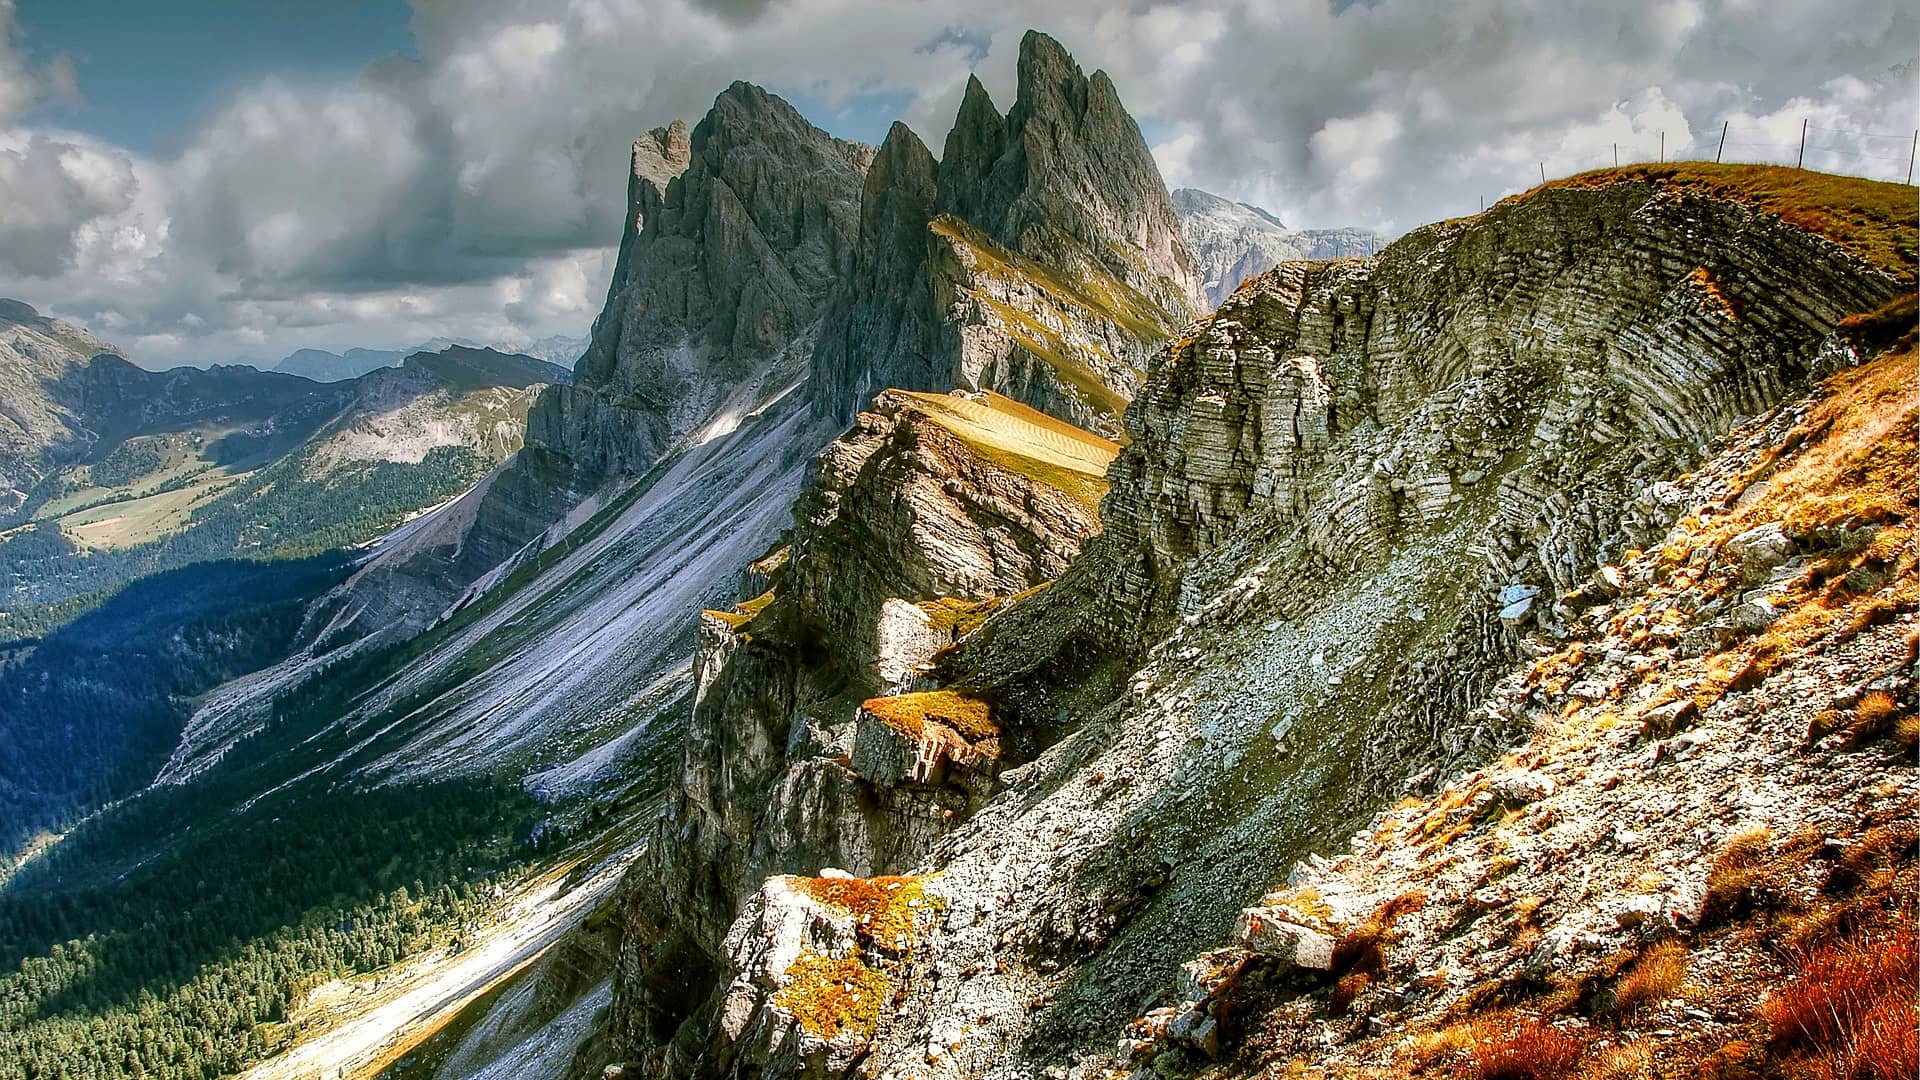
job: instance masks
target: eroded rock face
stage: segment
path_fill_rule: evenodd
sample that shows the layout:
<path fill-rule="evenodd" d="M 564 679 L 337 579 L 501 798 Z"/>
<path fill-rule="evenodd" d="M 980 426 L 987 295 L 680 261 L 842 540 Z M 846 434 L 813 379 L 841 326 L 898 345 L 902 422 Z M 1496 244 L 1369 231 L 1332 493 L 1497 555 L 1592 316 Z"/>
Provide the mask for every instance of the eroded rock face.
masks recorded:
<path fill-rule="evenodd" d="M 1016 104 L 1003 117 L 977 79 L 971 79 L 938 163 L 905 125 L 894 125 L 868 177 L 854 281 L 835 301 L 813 361 L 819 408 L 845 416 L 877 385 L 936 390 L 958 386 L 995 390 L 1084 427 L 1112 433 L 1149 352 L 1201 309 L 1200 283 L 1147 145 L 1103 72 L 1086 77 L 1056 41 L 1031 31 L 1021 43 Z"/>
<path fill-rule="evenodd" d="M 1840 317 L 1879 306 L 1892 285 L 1823 240 L 1730 203 L 1622 184 L 1599 191 L 1547 190 L 1473 220 L 1419 229 L 1374 261 L 1284 265 L 1228 303 L 1158 364 L 1127 424 L 1131 441 L 1117 468 L 1108 545 L 1127 548 L 1123 606 L 1165 615 L 1175 607 L 1182 563 L 1224 542 L 1253 513 L 1302 532 L 1303 551 L 1328 572 L 1357 564 L 1478 503 L 1491 513 L 1482 545 L 1491 580 L 1532 583 L 1554 596 L 1574 590 L 1592 571 L 1596 551 L 1662 516 L 1653 482 L 1682 470 L 1738 419 L 1763 409 L 1818 367 L 1821 342 Z"/>
<path fill-rule="evenodd" d="M 793 380 L 797 365 L 773 372 L 778 357 L 815 322 L 829 290 L 850 271 L 864 173 L 872 148 L 831 138 L 808 123 L 787 102 L 747 83 L 734 83 L 690 134 L 670 128 L 636 143 L 627 229 L 606 306 L 595 324 L 591 345 L 576 367 L 577 389 L 545 395 L 529 437 L 602 474 L 643 471 L 677 442 L 691 434 L 744 389 L 752 402 Z"/>
<path fill-rule="evenodd" d="M 799 617 L 818 625 L 833 654 L 863 686 L 879 691 L 887 681 L 875 672 L 883 605 L 889 597 L 917 601 L 948 597 L 970 600 L 1013 594 L 1057 577 L 1099 527 L 1092 506 L 1044 482 L 996 463 L 930 417 L 926 405 L 907 392 L 886 391 L 821 455 L 814 481 L 798 504 L 790 568 L 791 596 Z"/>
<path fill-rule="evenodd" d="M 1610 553 L 1657 539 L 1684 507 L 1667 479 L 1699 463 L 1736 419 L 1771 407 L 1837 355 L 1833 324 L 1888 299 L 1896 283 L 1824 241 L 1734 204 L 1630 183 L 1594 190 L 1545 190 L 1469 221 L 1420 230 L 1372 261 L 1281 266 L 1160 354 L 1127 418 L 1129 443 L 1111 468 L 1104 532 L 1051 588 L 997 615 L 941 662 L 940 679 L 993 702 L 998 735 L 1031 748 L 995 781 L 1007 789 L 949 822 L 860 817 L 866 835 L 928 827 L 916 849 L 943 917 L 917 947 L 918 962 L 874 1035 L 867 1067 L 878 1073 L 1014 1077 L 1093 1047 L 1111 1049 L 1136 1003 L 1163 991 L 1186 959 L 1219 943 L 1296 857 L 1345 835 L 1408 784 L 1418 790 L 1441 769 L 1488 755 L 1512 735 L 1518 711 L 1496 690 L 1527 652 L 1522 633 L 1559 633 L 1571 598 Z M 674 819 L 683 836 L 701 834 L 704 813 L 735 816 L 701 843 L 778 862 L 822 824 L 852 821 L 814 756 L 778 752 L 781 730 L 762 721 L 749 737 L 707 726 L 709 762 L 689 786 L 712 809 Z M 788 747 L 822 745 L 804 709 L 793 709 Z M 1126 662 L 1132 673 L 1117 694 L 1101 679 L 1102 664 Z M 1213 1038 L 1192 1018 L 1179 1037 L 1198 1047 Z M 744 788 L 718 778 L 781 769 Z M 690 881 L 714 882 L 711 864 L 694 861 Z M 768 789 L 775 811 L 748 821 Z"/>
<path fill-rule="evenodd" d="M 998 764 L 999 744 L 977 730 L 964 739 L 934 716 L 892 728 L 858 707 L 863 699 L 916 680 L 928 647 L 953 641 L 955 612 L 1039 586 L 1064 568 L 1098 526 L 1090 499 L 1046 482 L 1060 452 L 1042 444 L 1027 447 L 1046 460 L 1023 458 L 1005 448 L 1021 438 L 1062 440 L 1106 460 L 1097 440 L 1014 405 L 889 391 L 823 454 L 810 490 L 797 507 L 788 552 L 750 575 L 771 590 L 733 612 L 704 615 L 696 664 L 697 698 L 678 790 L 643 866 L 629 878 L 629 917 L 615 1017 L 617 1045 L 648 1075 L 720 1075 L 739 1057 L 756 1064 L 839 1061 L 820 1044 L 780 1034 L 762 1008 L 785 968 L 749 959 L 751 936 L 726 938 L 736 912 L 768 875 L 835 867 L 865 878 L 921 862 L 948 823 L 965 816 L 988 796 Z M 739 980 L 755 966 L 765 969 L 753 994 Z"/>

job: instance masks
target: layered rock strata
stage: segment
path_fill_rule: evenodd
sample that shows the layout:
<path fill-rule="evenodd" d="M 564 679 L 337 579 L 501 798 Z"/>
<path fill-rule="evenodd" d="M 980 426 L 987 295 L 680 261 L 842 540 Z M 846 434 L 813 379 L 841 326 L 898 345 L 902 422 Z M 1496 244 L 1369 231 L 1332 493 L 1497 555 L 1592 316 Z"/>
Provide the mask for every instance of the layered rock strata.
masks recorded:
<path fill-rule="evenodd" d="M 745 1053 L 742 978 L 771 995 L 788 985 L 787 968 L 744 959 L 727 934 L 737 912 L 768 875 L 832 868 L 863 877 L 918 863 L 947 823 L 964 818 L 990 794 L 1004 754 L 987 703 L 944 693 L 886 693 L 911 686 L 935 654 L 1013 596 L 1030 591 L 1064 568 L 1094 531 L 1100 472 L 1117 447 L 1006 399 L 888 391 L 822 456 L 784 552 L 749 569 L 750 588 L 767 590 L 733 610 L 703 615 L 695 676 L 697 696 L 679 783 L 643 867 L 630 876 L 615 1038 L 641 1072 L 663 1075 L 726 1071 Z M 783 1060 L 792 1047 L 764 1033 L 752 1037 L 751 1061 Z M 921 630 L 916 634 L 887 629 L 903 619 Z"/>
<path fill-rule="evenodd" d="M 1347 832 L 1405 788 L 1422 789 L 1443 769 L 1488 756 L 1516 732 L 1493 695 L 1503 676 L 1569 625 L 1576 597 L 1610 553 L 1656 540 L 1686 507 L 1671 479 L 1705 459 L 1723 432 L 1853 356 L 1833 326 L 1892 297 L 1899 282 L 1826 239 L 1731 200 L 1634 181 L 1531 193 L 1472 220 L 1419 229 L 1372 261 L 1284 265 L 1242 291 L 1159 356 L 1127 417 L 1127 443 L 1111 469 L 1103 533 L 1055 585 L 994 615 L 936 664 L 947 693 L 987 701 L 1004 756 L 991 799 L 949 820 L 859 818 L 865 836 L 925 829 L 886 854 L 920 861 L 848 860 L 850 872 L 934 872 L 924 888 L 942 917 L 923 931 L 864 1052 L 875 1075 L 1018 1076 L 1112 1044 L 1136 1003 L 1163 993 L 1182 961 L 1222 938 L 1297 856 Z M 829 850 L 799 839 L 824 829 L 844 836 L 853 817 L 822 783 L 815 737 L 790 698 L 754 702 L 753 695 L 806 678 L 804 658 L 787 659 L 781 681 L 715 679 L 728 705 L 698 721 L 686 792 L 668 827 L 681 851 L 752 852 L 725 863 L 740 885 L 699 858 L 660 875 L 692 871 L 706 935 L 717 934 L 727 899 L 786 857 L 826 862 Z M 635 1054 L 668 1044 L 658 1019 L 672 957 L 688 955 L 696 934 L 666 932 L 667 905 L 636 901 L 617 1017 Z M 645 1060 L 697 1072 L 744 1075 L 763 1065 L 695 1013 L 676 1045 Z M 761 780 L 731 786 L 701 761 Z M 785 745 L 767 720 L 782 715 L 796 718 Z M 751 823 L 765 790 L 779 809 Z"/>

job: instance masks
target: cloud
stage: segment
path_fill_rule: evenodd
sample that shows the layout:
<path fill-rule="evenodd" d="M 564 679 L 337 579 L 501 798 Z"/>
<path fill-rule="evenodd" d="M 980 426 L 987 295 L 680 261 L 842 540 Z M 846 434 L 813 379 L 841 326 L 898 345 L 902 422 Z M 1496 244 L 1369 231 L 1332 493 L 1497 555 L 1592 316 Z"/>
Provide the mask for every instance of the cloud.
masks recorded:
<path fill-rule="evenodd" d="M 171 361 L 448 336 L 580 334 L 598 309 L 624 209 L 627 146 L 638 132 L 678 117 L 695 122 L 727 83 L 743 77 L 807 103 L 817 117 L 897 113 L 938 151 L 969 71 L 977 72 L 1003 109 L 1011 105 L 1018 39 L 1030 25 L 1052 32 L 1089 68 L 1104 67 L 1147 130 L 1170 186 L 1193 185 L 1264 205 L 1298 227 L 1361 224 L 1392 231 L 1463 212 L 1550 175 L 1658 153 L 1710 156 L 1727 121 L 1729 157 L 1771 155 L 1809 119 L 1820 166 L 1900 179 L 1896 141 L 1857 133 L 1911 132 L 1913 76 L 1884 74 L 1913 55 L 1920 19 L 1896 0 L 1852 0 L 1786 7 L 1749 0 L 1365 0 L 1132 0 L 980 0 L 964 7 L 918 0 L 413 0 L 415 58 L 387 57 L 354 76 L 314 81 L 297 72 L 236 87 L 165 159 L 152 159 L 30 123 L 35 102 L 85 93 L 58 60 L 30 70 L 18 48 L 12 0 L 0 0 L 0 294 L 20 293 Z"/>
<path fill-rule="evenodd" d="M 136 183 L 129 158 L 124 155 L 35 135 L 21 148 L 0 148 L 0 268 L 25 276 L 53 276 L 73 267 L 85 234 L 100 230 L 102 221 L 131 207 Z"/>

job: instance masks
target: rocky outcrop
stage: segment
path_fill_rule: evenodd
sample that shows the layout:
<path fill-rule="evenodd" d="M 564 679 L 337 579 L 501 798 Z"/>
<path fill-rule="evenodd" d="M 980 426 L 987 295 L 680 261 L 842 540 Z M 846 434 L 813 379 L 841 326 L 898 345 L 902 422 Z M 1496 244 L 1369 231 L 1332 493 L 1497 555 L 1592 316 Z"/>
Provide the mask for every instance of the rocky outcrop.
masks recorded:
<path fill-rule="evenodd" d="M 1060 426 L 1005 399 L 885 391 L 820 457 L 813 483 L 794 508 L 796 521 L 786 579 L 797 617 L 817 625 L 850 676 L 870 689 L 886 688 L 874 665 L 885 660 L 879 642 L 884 602 L 891 597 L 909 602 L 1008 596 L 1057 577 L 1098 527 L 1094 509 L 1099 474 L 1118 447 Z"/>
<path fill-rule="evenodd" d="M 1888 726 L 1892 714 L 1913 715 L 1912 632 L 1919 593 L 1910 546 L 1889 541 L 1913 522 L 1913 505 L 1879 500 L 1870 473 L 1914 471 L 1912 344 L 1830 379 L 1812 395 L 1741 425 L 1674 493 L 1689 512 L 1646 551 L 1600 568 L 1575 600 L 1567 639 L 1545 643 L 1488 694 L 1488 708 L 1510 719 L 1518 737 L 1511 752 L 1435 783 L 1436 791 L 1380 811 L 1343 849 L 1309 855 L 1242 917 L 1229 944 L 1185 964 L 1170 1000 L 1132 1023 L 1111 1066 L 1253 1077 L 1307 1045 L 1330 1074 L 1375 1067 L 1399 1075 L 1456 1075 L 1511 1032 L 1549 1024 L 1578 1076 L 1637 1063 L 1645 1075 L 1682 1075 L 1705 1058 L 1767 1075 L 1789 1074 L 1800 1047 L 1769 1029 L 1767 999 L 1779 999 L 1812 941 L 1840 937 L 1842 948 L 1896 940 L 1912 909 L 1884 903 L 1915 888 L 1920 782 L 1913 765 L 1914 727 Z M 1302 935 L 1343 943 L 1323 976 L 1271 946 Z M 1766 627 L 1729 620 L 1757 586 L 1778 613 Z M 1519 1004 L 1523 1018 L 1502 1017 L 1483 1003 L 1496 995 Z M 1277 919 L 1309 924 L 1276 936 Z"/>
<path fill-rule="evenodd" d="M 912 704 L 892 730 L 918 739 L 860 759 L 874 775 L 933 775 L 968 758 L 951 736 L 989 731 L 1002 750 L 987 797 L 934 824 L 905 803 L 852 805 L 825 777 L 832 727 L 779 687 L 804 683 L 821 659 L 789 654 L 775 680 L 749 668 L 770 606 L 718 643 L 728 656 L 707 681 L 682 802 L 668 820 L 681 852 L 715 852 L 653 875 L 696 882 L 702 932 L 669 932 L 671 901 L 638 901 L 615 1010 L 632 1051 L 662 1070 L 750 1073 L 721 1028 L 663 1024 L 661 971 L 708 948 L 727 907 L 786 858 L 824 863 L 848 854 L 821 837 L 917 835 L 849 871 L 926 873 L 924 892 L 942 916 L 920 932 L 911 969 L 889 975 L 889 1005 L 865 1049 L 872 1073 L 1012 1077 L 1112 1047 L 1138 1002 L 1164 992 L 1186 959 L 1220 942 L 1298 857 L 1347 834 L 1396 795 L 1494 753 L 1520 726 L 1500 681 L 1568 628 L 1583 591 L 1610 553 L 1655 542 L 1687 507 L 1670 480 L 1707 458 L 1722 433 L 1852 357 L 1834 325 L 1893 296 L 1896 280 L 1833 243 L 1728 198 L 1629 180 L 1531 193 L 1473 219 L 1419 230 L 1371 261 L 1287 264 L 1245 288 L 1158 357 L 1127 417 L 1127 444 L 1110 470 L 1102 534 L 1052 587 L 1001 611 L 939 658 L 913 691 L 951 696 Z M 1304 910 L 1261 939 L 1275 955 L 1336 963 Z M 1519 776 L 1489 799 L 1547 799 L 1553 789 Z M 1206 1045 L 1202 1014 L 1183 1020 L 1182 1036 Z M 707 960 L 701 987 L 733 977 Z"/>
<path fill-rule="evenodd" d="M 746 389 L 750 403 L 788 384 L 797 374 L 798 360 L 775 372 L 775 361 L 816 319 L 828 293 L 850 270 L 863 175 L 873 154 L 869 147 L 834 139 L 810 125 L 786 102 L 744 82 L 726 89 L 690 135 L 671 127 L 635 144 L 627 226 L 606 307 L 596 322 L 591 343 L 576 367 L 578 387 L 545 395 L 535 427 L 538 443 L 601 475 L 642 471 Z"/>
<path fill-rule="evenodd" d="M 1285 261 L 1368 257 L 1385 244 L 1375 233 L 1357 228 L 1294 230 L 1260 207 L 1232 201 L 1198 189 L 1184 188 L 1171 192 L 1172 204 L 1179 215 L 1182 234 L 1199 270 L 1209 307 L 1216 308 L 1243 282 Z"/>
<path fill-rule="evenodd" d="M 854 280 L 836 299 L 814 358 L 816 401 L 829 414 L 846 415 L 877 385 L 942 390 L 955 386 L 995 390 L 1090 429 L 1112 432 L 1148 353 L 1200 309 L 1199 283 L 1174 212 L 1144 140 L 1103 71 L 1086 76 L 1053 38 L 1031 31 L 1021 42 L 1016 103 L 1003 117 L 977 79 L 971 79 L 939 162 L 902 124 L 891 131 L 867 184 Z"/>
<path fill-rule="evenodd" d="M 746 932 L 726 937 L 735 915 L 768 875 L 837 867 L 862 879 L 919 862 L 948 823 L 965 817 L 988 796 L 1004 755 L 986 703 L 945 694 L 895 693 L 918 679 L 931 655 L 1064 568 L 1094 530 L 1100 474 L 1116 447 L 1006 399 L 888 391 L 823 455 L 784 552 L 749 572 L 760 594 L 731 611 L 703 615 L 695 672 L 696 700 L 677 792 L 643 864 L 628 878 L 628 928 L 615 1009 L 615 1041 L 645 1075 L 719 1074 L 738 1060 L 843 1060 L 804 1039 L 795 1044 L 776 1022 L 795 957 L 767 962 Z M 820 947 L 814 953 L 843 961 L 845 949 Z"/>

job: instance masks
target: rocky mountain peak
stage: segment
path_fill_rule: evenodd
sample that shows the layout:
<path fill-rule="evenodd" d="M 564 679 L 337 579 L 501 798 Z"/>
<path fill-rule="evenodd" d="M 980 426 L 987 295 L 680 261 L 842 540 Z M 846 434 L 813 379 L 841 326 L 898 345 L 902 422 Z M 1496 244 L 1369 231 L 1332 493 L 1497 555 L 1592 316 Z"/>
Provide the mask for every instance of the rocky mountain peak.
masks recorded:
<path fill-rule="evenodd" d="M 690 132 L 684 121 L 675 119 L 671 124 L 653 129 L 634 143 L 632 157 L 632 177 L 634 182 L 644 180 L 663 190 L 671 180 L 683 171 L 691 158 Z"/>
<path fill-rule="evenodd" d="M 890 152 L 912 157 L 911 184 L 898 181 L 906 157 L 869 176 L 856 280 L 835 300 L 814 358 L 814 401 L 823 410 L 845 418 L 879 385 L 943 391 L 957 386 L 994 390 L 1082 426 L 1112 434 L 1148 352 L 1199 311 L 1199 283 L 1152 156 L 1109 79 L 1097 72 L 1089 79 L 1060 44 L 1044 34 L 1029 33 L 1021 44 L 1015 105 L 1003 115 L 979 79 L 970 76 L 928 193 L 926 167 L 932 164 L 908 132 L 889 135 Z"/>
<path fill-rule="evenodd" d="M 685 164 L 664 186 L 645 172 L 657 162 L 672 168 L 683 140 L 673 125 L 636 144 L 632 213 L 605 309 L 577 369 L 580 390 L 548 395 L 531 424 L 533 442 L 561 450 L 589 471 L 602 474 L 643 468 L 701 424 L 732 394 L 758 382 L 766 364 L 813 323 L 828 291 L 851 270 L 864 173 L 874 154 L 870 147 L 833 138 L 809 123 L 787 102 L 750 83 L 736 82 L 720 94 L 708 114 L 684 136 Z"/>
<path fill-rule="evenodd" d="M 862 245 L 856 256 L 856 275 L 873 263 L 923 245 L 928 212 L 936 193 L 938 164 L 928 148 L 910 128 L 896 120 L 880 146 L 867 173 L 863 189 L 860 233 Z"/>
<path fill-rule="evenodd" d="M 1022 39 L 1017 70 L 1017 99 L 1003 119 L 978 81 L 971 78 L 943 162 L 941 210 L 960 214 L 995 240 L 1040 258 L 1055 255 L 1057 244 L 1028 231 L 1057 229 L 1099 253 L 1122 278 L 1162 276 L 1197 309 L 1198 292 L 1189 258 L 1181 248 L 1178 221 L 1146 142 L 1105 72 L 1096 71 L 1090 79 L 1056 39 L 1031 30 Z M 1102 250 L 1114 239 L 1145 260 L 1147 274 L 1139 274 L 1128 260 Z"/>

